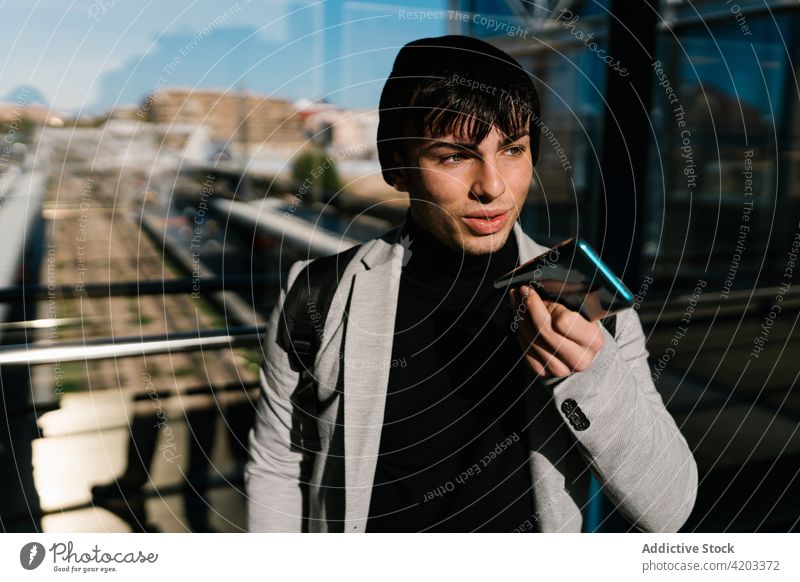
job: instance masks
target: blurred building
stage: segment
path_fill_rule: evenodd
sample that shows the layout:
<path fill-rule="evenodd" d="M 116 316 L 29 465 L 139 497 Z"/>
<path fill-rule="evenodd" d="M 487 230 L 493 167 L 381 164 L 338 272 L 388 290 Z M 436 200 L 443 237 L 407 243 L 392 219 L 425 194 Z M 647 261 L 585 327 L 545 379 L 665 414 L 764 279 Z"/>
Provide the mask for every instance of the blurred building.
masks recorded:
<path fill-rule="evenodd" d="M 64 124 L 62 119 L 47 108 L 37 103 L 25 103 L 25 104 L 6 102 L 0 102 L 0 126 L 10 126 L 24 122 L 28 122 L 36 125 L 47 124 L 53 126 L 59 127 Z"/>
<path fill-rule="evenodd" d="M 110 120 L 139 121 L 141 121 L 140 108 L 133 106 L 126 106 L 118 105 L 107 112 L 106 117 Z"/>
<path fill-rule="evenodd" d="M 312 142 L 326 149 L 331 154 L 341 159 L 377 160 L 376 136 L 379 118 L 377 110 L 346 109 L 325 103 L 302 101 L 297 103 L 298 115 L 303 121 L 307 137 Z"/>
<path fill-rule="evenodd" d="M 302 120 L 296 114 L 296 109 L 290 101 L 251 93 L 241 93 L 208 89 L 168 88 L 156 92 L 147 99 L 140 109 L 150 121 L 168 124 L 207 125 L 210 129 L 210 139 L 234 155 L 258 155 L 258 151 L 263 149 L 272 152 L 294 152 L 306 142 Z M 170 143 L 170 147 L 179 148 L 182 144 Z"/>

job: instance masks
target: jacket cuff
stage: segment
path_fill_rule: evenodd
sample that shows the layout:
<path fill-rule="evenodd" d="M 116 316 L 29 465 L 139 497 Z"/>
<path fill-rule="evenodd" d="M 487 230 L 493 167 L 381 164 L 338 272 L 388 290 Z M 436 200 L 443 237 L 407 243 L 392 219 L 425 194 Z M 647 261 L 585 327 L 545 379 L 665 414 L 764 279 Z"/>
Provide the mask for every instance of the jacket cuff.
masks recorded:
<path fill-rule="evenodd" d="M 604 345 L 596 355 L 590 367 L 583 371 L 577 371 L 565 377 L 541 378 L 542 385 L 551 390 L 557 408 L 569 426 L 575 431 L 583 431 L 591 427 L 591 419 L 587 417 L 582 406 L 600 398 L 604 401 L 603 406 L 608 406 L 611 396 L 608 392 L 614 390 L 613 386 L 609 388 L 612 375 L 620 381 L 625 381 L 626 368 L 618 346 L 614 338 L 605 327 L 601 327 L 604 338 Z"/>

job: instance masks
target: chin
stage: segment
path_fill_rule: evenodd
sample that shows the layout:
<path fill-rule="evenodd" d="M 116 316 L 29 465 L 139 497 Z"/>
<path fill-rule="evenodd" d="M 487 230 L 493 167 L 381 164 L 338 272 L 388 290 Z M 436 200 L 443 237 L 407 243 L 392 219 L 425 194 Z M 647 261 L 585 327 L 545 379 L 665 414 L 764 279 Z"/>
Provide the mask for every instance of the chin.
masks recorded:
<path fill-rule="evenodd" d="M 512 232 L 510 231 L 503 231 L 492 234 L 494 235 L 476 236 L 470 232 L 463 235 L 464 237 L 461 242 L 463 241 L 463 250 L 465 254 L 474 255 L 481 255 L 495 252 L 504 246 Z"/>

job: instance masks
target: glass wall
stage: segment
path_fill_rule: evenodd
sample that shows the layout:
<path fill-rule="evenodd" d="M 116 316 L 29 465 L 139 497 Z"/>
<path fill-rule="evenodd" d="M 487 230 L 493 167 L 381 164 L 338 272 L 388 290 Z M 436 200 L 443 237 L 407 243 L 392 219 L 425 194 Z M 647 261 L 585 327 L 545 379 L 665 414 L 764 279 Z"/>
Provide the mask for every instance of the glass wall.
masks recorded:
<path fill-rule="evenodd" d="M 524 3 L 473 0 L 457 3 L 459 9 L 471 15 L 455 32 L 490 38 L 492 42 L 515 57 L 533 77 L 539 89 L 542 109 L 540 123 L 541 147 L 534 185 L 521 218 L 525 230 L 541 242 L 556 242 L 577 232 L 588 238 L 593 238 L 595 223 L 580 218 L 594 213 L 597 204 L 596 189 L 600 175 L 603 105 L 606 75 L 609 69 L 599 55 L 606 56 L 608 17 L 602 10 L 606 2 L 565 4 L 556 2 Z M 501 28 L 502 34 L 493 33 L 492 28 Z M 503 28 L 499 22 L 509 23 Z"/>
<path fill-rule="evenodd" d="M 745 31 L 732 13 L 719 18 L 676 16 L 675 24 L 659 31 L 654 79 L 652 116 L 655 132 L 662 137 L 650 154 L 650 161 L 645 257 L 654 259 L 656 272 L 672 271 L 679 263 L 679 275 L 724 277 L 734 261 L 737 271 L 726 286 L 752 288 L 759 275 L 779 266 L 768 251 L 787 246 L 798 207 L 790 202 L 795 162 L 791 145 L 796 125 L 796 98 L 790 100 L 792 72 L 789 63 L 796 37 L 792 33 L 795 12 L 747 14 Z"/>

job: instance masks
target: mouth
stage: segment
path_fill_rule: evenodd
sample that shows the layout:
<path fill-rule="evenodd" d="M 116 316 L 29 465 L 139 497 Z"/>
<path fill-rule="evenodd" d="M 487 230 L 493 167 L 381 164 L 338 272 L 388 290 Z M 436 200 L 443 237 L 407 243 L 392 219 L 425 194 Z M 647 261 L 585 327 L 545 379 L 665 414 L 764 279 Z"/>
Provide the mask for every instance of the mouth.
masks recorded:
<path fill-rule="evenodd" d="M 491 215 L 487 214 L 483 217 L 463 217 L 462 219 L 467 226 L 475 233 L 481 235 L 486 235 L 495 233 L 502 229 L 505 225 L 511 212 L 507 211 L 501 214 Z"/>

